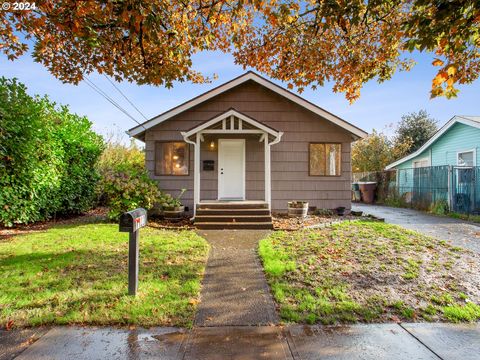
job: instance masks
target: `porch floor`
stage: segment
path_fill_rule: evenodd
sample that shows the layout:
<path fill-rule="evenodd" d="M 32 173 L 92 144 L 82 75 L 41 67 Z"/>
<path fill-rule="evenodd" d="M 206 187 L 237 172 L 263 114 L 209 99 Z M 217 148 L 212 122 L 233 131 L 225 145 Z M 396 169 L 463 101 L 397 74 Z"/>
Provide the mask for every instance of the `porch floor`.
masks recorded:
<path fill-rule="evenodd" d="M 259 200 L 230 200 L 227 199 L 223 200 L 200 200 L 200 204 L 202 205 L 217 204 L 232 204 L 232 206 L 242 204 L 257 205 L 261 205 L 265 204 L 265 201 Z"/>

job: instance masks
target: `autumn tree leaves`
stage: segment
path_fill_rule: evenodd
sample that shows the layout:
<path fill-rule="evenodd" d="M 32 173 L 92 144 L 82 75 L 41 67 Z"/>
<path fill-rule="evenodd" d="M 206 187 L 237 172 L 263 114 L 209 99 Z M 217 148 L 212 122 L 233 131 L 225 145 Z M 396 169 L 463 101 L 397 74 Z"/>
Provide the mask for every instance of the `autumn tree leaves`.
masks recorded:
<path fill-rule="evenodd" d="M 473 0 L 456 1 L 440 0 L 349 0 L 340 1 L 256 0 L 244 1 L 222 0 L 171 0 L 82 0 L 38 0 L 35 11 L 0 11 L 0 50 L 12 60 L 27 52 L 26 39 L 34 42 L 33 57 L 49 69 L 53 75 L 65 82 L 78 83 L 87 74 L 96 71 L 124 80 L 145 84 L 172 86 L 174 81 L 205 82 L 208 77 L 192 68 L 192 57 L 196 52 L 215 50 L 234 53 L 235 62 L 245 67 L 251 67 L 273 78 L 285 81 L 290 88 L 319 87 L 332 80 L 334 91 L 341 92 L 351 101 L 357 99 L 364 84 L 373 79 L 381 82 L 389 79 L 397 70 L 409 70 L 413 65 L 410 52 L 421 51 L 433 53 L 433 65 L 439 69 L 432 83 L 431 95 L 452 97 L 457 94 L 456 84 L 467 84 L 478 78 L 480 71 L 480 2 Z"/>

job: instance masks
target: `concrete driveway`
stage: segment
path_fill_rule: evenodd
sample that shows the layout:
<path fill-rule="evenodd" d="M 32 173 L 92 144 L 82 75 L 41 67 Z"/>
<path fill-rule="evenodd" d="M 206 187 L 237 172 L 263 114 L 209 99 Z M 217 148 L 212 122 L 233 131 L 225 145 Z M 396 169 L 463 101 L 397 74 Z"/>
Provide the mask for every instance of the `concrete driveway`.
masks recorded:
<path fill-rule="evenodd" d="M 411 209 L 397 208 L 377 205 L 357 204 L 352 204 L 352 210 L 359 211 L 379 217 L 384 218 L 387 223 L 396 224 L 408 229 L 414 230 L 427 235 L 451 242 L 454 245 L 469 249 L 480 254 L 480 224 L 477 224 L 461 220 L 445 217 L 430 215 L 423 212 Z"/>

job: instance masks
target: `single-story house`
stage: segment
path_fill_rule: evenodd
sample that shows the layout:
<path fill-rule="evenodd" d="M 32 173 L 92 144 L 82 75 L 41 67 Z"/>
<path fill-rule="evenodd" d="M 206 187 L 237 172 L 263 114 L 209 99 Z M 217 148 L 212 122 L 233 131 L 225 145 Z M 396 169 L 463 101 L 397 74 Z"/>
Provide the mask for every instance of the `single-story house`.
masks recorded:
<path fill-rule="evenodd" d="M 385 170 L 394 169 L 399 169 L 414 168 L 430 166 L 441 166 L 445 165 L 458 166 L 480 166 L 480 157 L 476 156 L 480 148 L 480 116 L 455 116 L 443 126 L 421 147 L 413 153 L 387 166 Z"/>
<path fill-rule="evenodd" d="M 145 142 L 146 166 L 152 178 L 158 181 L 160 189 L 175 196 L 183 188 L 187 189 L 182 201 L 195 215 L 202 204 L 224 203 L 230 201 L 237 204 L 250 202 L 263 203 L 266 209 L 279 212 L 286 211 L 288 200 L 307 200 L 310 206 L 328 209 L 340 207 L 351 208 L 351 142 L 368 135 L 365 131 L 255 73 L 250 71 L 163 113 L 129 130 L 127 134 Z"/>
<path fill-rule="evenodd" d="M 480 149 L 480 116 L 460 116 L 456 115 L 443 126 L 421 147 L 413 153 L 387 166 L 385 170 L 397 170 L 397 186 L 401 194 L 408 194 L 407 199 L 411 199 L 416 196 L 434 198 L 444 198 L 449 204 L 451 208 L 457 211 L 467 212 L 476 211 L 480 204 L 480 186 L 479 175 L 480 158 L 478 154 Z"/>

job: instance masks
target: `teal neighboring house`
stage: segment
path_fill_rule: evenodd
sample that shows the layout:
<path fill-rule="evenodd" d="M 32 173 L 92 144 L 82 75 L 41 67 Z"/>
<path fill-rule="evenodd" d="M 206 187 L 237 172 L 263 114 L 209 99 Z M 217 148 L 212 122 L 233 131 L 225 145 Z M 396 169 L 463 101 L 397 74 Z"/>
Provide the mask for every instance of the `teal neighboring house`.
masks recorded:
<path fill-rule="evenodd" d="M 456 115 L 442 127 L 419 149 L 413 153 L 387 166 L 386 170 L 397 170 L 396 183 L 397 189 L 407 202 L 417 203 L 424 202 L 424 208 L 440 200 L 448 202 L 450 209 L 461 212 L 479 212 L 480 208 L 480 116 L 462 116 Z"/>

